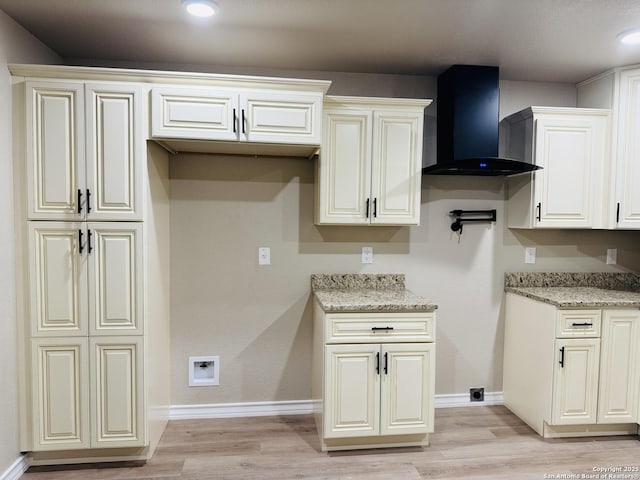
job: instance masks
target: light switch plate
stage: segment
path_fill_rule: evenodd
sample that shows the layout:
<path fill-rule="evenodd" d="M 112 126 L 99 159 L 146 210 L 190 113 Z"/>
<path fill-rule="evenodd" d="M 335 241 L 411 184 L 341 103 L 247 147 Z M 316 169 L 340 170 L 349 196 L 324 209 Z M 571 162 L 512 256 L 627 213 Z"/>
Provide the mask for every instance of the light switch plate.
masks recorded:
<path fill-rule="evenodd" d="M 259 247 L 258 252 L 258 257 L 259 265 L 270 265 L 270 248 L 268 247 Z"/>
<path fill-rule="evenodd" d="M 606 264 L 616 264 L 617 262 L 617 249 L 613 248 L 609 249 L 607 249 L 606 262 Z"/>
<path fill-rule="evenodd" d="M 373 262 L 373 251 L 372 247 L 362 247 L 362 264 L 372 264 Z"/>
<path fill-rule="evenodd" d="M 535 264 L 536 260 L 536 248 L 534 247 L 526 247 L 525 250 L 525 257 L 524 262 L 527 264 Z"/>

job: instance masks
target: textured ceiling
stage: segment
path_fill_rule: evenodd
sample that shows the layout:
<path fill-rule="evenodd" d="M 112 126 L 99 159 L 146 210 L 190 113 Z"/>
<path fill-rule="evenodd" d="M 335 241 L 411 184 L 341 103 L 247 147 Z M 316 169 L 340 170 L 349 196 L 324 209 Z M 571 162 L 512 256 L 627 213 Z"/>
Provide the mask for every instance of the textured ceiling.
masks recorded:
<path fill-rule="evenodd" d="M 640 0 L 386 0 L 218 0 L 220 11 L 214 18 L 204 21 L 190 18 L 182 9 L 179 0 L 0 0 L 0 8 L 69 62 L 89 59 L 98 64 L 120 61 L 162 64 L 219 65 L 243 67 L 432 75 L 438 74 L 451 64 L 499 65 L 502 79 L 540 81 L 577 82 L 615 66 L 640 63 L 640 48 L 624 47 L 617 42 L 616 35 L 622 31 L 640 25 Z"/>

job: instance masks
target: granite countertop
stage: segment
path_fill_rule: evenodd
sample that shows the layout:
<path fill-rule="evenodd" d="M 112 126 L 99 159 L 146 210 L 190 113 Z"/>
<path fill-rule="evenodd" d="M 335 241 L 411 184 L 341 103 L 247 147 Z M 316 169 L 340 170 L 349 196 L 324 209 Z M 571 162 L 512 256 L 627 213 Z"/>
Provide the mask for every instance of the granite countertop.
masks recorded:
<path fill-rule="evenodd" d="M 312 275 L 312 290 L 316 298 L 325 312 L 399 312 L 432 311 L 438 306 L 431 301 L 415 294 L 405 288 L 404 275 L 400 274 L 348 274 L 326 275 Z"/>
<path fill-rule="evenodd" d="M 639 275 L 634 273 L 554 273 L 505 273 L 505 291 L 517 294 L 553 305 L 560 308 L 591 308 L 614 307 L 640 308 L 640 302 Z"/>

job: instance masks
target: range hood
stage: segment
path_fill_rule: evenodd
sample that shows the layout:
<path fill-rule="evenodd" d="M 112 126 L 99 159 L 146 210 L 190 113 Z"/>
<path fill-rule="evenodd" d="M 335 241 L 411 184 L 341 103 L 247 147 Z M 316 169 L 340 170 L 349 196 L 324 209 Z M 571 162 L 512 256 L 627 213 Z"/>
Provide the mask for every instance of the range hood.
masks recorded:
<path fill-rule="evenodd" d="M 498 157 L 499 95 L 499 67 L 487 66 L 454 65 L 438 77 L 437 108 L 437 163 L 422 169 L 423 174 L 450 175 L 499 176 L 512 175 L 531 171 L 541 168 L 533 164 L 516 160 Z"/>

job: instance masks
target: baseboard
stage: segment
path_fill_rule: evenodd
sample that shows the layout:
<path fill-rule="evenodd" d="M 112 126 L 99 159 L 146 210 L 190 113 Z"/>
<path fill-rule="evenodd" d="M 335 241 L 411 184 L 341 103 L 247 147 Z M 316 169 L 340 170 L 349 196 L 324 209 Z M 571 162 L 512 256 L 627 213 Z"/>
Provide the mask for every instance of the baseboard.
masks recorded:
<path fill-rule="evenodd" d="M 285 415 L 310 414 L 314 412 L 314 402 L 310 400 L 298 400 L 296 401 L 254 402 L 213 404 L 183 405 L 174 405 L 170 407 L 170 420 L 218 418 Z M 485 393 L 484 402 L 471 402 L 468 394 L 458 394 L 436 395 L 435 400 L 435 408 L 442 408 L 476 406 L 503 405 L 503 396 L 502 392 Z"/>
<path fill-rule="evenodd" d="M 0 480 L 18 480 L 29 467 L 27 457 L 24 455 L 22 455 L 14 461 L 12 465 L 7 468 L 0 476 Z"/>

